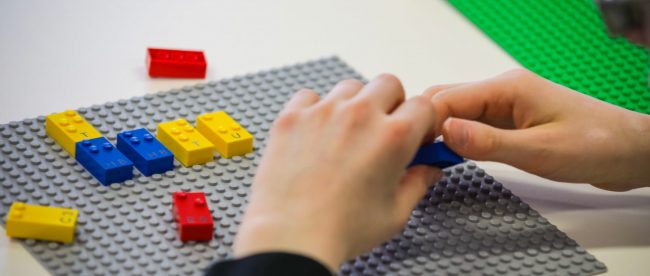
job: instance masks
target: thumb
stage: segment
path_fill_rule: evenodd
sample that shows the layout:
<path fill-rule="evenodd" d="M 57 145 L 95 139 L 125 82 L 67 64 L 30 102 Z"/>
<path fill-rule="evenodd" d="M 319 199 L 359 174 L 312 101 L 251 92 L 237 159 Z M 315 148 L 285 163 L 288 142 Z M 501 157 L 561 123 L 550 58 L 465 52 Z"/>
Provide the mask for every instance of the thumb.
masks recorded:
<path fill-rule="evenodd" d="M 454 151 L 467 159 L 495 161 L 517 166 L 528 159 L 531 149 L 531 141 L 527 130 L 508 130 L 496 128 L 479 122 L 456 118 L 449 118 L 443 123 L 442 132 L 445 143 Z"/>

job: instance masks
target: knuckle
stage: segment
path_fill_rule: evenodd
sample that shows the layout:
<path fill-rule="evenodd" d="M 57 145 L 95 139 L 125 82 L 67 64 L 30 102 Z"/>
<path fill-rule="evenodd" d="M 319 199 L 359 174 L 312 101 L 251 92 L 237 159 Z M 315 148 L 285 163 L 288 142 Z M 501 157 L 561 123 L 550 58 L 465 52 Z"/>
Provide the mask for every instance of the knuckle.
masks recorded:
<path fill-rule="evenodd" d="M 360 89 L 364 86 L 364 83 L 356 79 L 346 79 L 337 83 L 337 86 L 344 86 Z"/>
<path fill-rule="evenodd" d="M 404 96 L 404 89 L 400 80 L 394 75 L 386 73 L 382 73 L 376 77 L 374 81 L 380 82 L 384 85 L 385 85 L 395 92 L 399 93 L 403 98 Z"/>
<path fill-rule="evenodd" d="M 512 79 L 516 80 L 520 80 L 525 79 L 530 77 L 533 73 L 526 69 L 522 68 L 515 68 L 507 71 L 503 74 L 505 76 Z"/>
<path fill-rule="evenodd" d="M 334 111 L 336 107 L 336 104 L 330 101 L 322 101 L 314 107 L 313 113 L 317 116 L 330 116 Z"/>
<path fill-rule="evenodd" d="M 306 88 L 303 88 L 299 90 L 292 96 L 295 97 L 319 97 L 319 96 L 314 90 Z"/>
<path fill-rule="evenodd" d="M 528 70 L 523 68 L 515 68 L 503 73 L 508 85 L 508 90 L 514 92 L 527 92 L 528 89 L 523 89 L 528 86 L 532 83 L 538 78 L 535 74 Z"/>
<path fill-rule="evenodd" d="M 436 85 L 428 87 L 424 92 L 423 95 L 429 98 L 430 98 L 438 92 L 439 92 L 445 88 L 445 86 L 443 85 Z"/>
<path fill-rule="evenodd" d="M 273 126 L 273 129 L 277 131 L 282 131 L 287 130 L 295 126 L 299 119 L 300 119 L 301 113 L 300 111 L 292 110 L 283 110 L 278 116 Z"/>
<path fill-rule="evenodd" d="M 415 108 L 425 110 L 433 110 L 433 105 L 430 100 L 429 100 L 425 97 L 419 96 L 417 96 L 410 99 L 410 101 L 412 101 Z"/>
<path fill-rule="evenodd" d="M 488 80 L 488 82 L 492 83 L 496 88 L 504 94 L 501 95 L 508 95 L 503 99 L 510 99 L 517 96 L 521 92 L 525 92 L 526 89 L 522 89 L 529 85 L 528 82 L 532 73 L 526 69 L 522 68 L 515 68 L 507 71 L 495 77 Z"/>
<path fill-rule="evenodd" d="M 376 79 L 379 80 L 386 82 L 394 83 L 400 85 L 401 85 L 401 83 L 400 81 L 395 75 L 387 73 L 382 73 L 377 76 Z"/>
<path fill-rule="evenodd" d="M 395 119 L 390 121 L 385 129 L 386 133 L 385 136 L 389 143 L 392 143 L 404 140 L 411 132 L 414 126 L 409 122 L 403 119 Z"/>
<path fill-rule="evenodd" d="M 361 98 L 349 101 L 340 105 L 339 111 L 340 115 L 346 118 L 355 120 L 360 119 L 365 119 L 371 113 L 372 107 L 371 103 L 368 100 Z"/>
<path fill-rule="evenodd" d="M 353 115 L 362 115 L 367 114 L 371 109 L 372 111 L 372 106 L 371 101 L 365 98 L 360 98 L 350 101 L 343 106 L 343 111 L 347 113 L 349 113 Z"/>
<path fill-rule="evenodd" d="M 412 114 L 417 114 L 420 120 L 422 120 L 431 123 L 433 119 L 436 115 L 436 109 L 434 103 L 423 96 L 417 96 L 408 100 L 407 105 L 408 103 L 409 112 Z M 412 116 L 414 115 L 409 115 Z"/>
<path fill-rule="evenodd" d="M 371 103 L 367 100 L 363 99 L 357 99 L 346 103 L 341 105 L 337 113 L 338 121 L 342 122 L 347 128 L 355 128 L 367 122 L 373 108 Z"/>

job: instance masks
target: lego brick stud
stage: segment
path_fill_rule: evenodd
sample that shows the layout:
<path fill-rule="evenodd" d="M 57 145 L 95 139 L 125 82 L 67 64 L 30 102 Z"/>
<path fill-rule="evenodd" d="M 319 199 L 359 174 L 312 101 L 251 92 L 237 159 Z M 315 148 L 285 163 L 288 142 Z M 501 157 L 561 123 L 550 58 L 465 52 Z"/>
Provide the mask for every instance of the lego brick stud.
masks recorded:
<path fill-rule="evenodd" d="M 173 162 L 174 158 L 173 154 L 148 131 L 143 128 L 132 130 L 122 132 L 117 135 L 117 149 L 133 162 L 135 166 L 143 175 L 148 176 L 155 174 L 161 174 L 174 168 Z"/>
<path fill-rule="evenodd" d="M 197 130 L 200 132 L 214 144 L 216 149 L 223 157 L 228 158 L 239 155 L 243 155 L 253 151 L 253 137 L 247 130 L 242 127 L 224 111 L 217 112 L 199 115 L 197 118 Z"/>
<path fill-rule="evenodd" d="M 172 152 L 176 158 L 185 166 L 190 166 L 205 163 L 214 160 L 214 145 L 189 124 L 185 119 L 180 119 L 159 124 L 157 128 L 157 136 L 160 142 Z"/>
<path fill-rule="evenodd" d="M 13 202 L 6 219 L 6 232 L 8 236 L 16 238 L 25 238 L 69 243 L 73 241 L 74 237 L 74 231 L 78 214 L 78 210 L 64 208 L 29 205 L 22 202 Z"/>
<path fill-rule="evenodd" d="M 47 135 L 51 137 L 54 140 L 73 157 L 75 156 L 75 144 L 81 140 L 102 137 L 99 132 L 74 110 L 67 110 L 67 111 L 59 113 L 47 115 L 45 126 Z"/>
<path fill-rule="evenodd" d="M 178 232 L 180 240 L 184 242 L 189 241 L 208 241 L 212 239 L 214 230 L 214 226 L 211 213 L 207 205 L 204 193 L 200 192 L 175 192 L 173 195 L 173 215 L 177 224 Z"/>
<path fill-rule="evenodd" d="M 122 182 L 133 177 L 133 163 L 119 151 L 115 149 L 111 143 L 105 137 L 100 137 L 95 139 L 85 140 L 77 143 L 76 148 L 77 153 L 76 160 L 92 175 L 103 185 L 108 185 L 114 183 Z"/>
<path fill-rule="evenodd" d="M 207 65 L 205 57 L 202 51 L 192 51 L 180 50 L 162 49 L 148 48 L 146 61 L 149 75 L 151 77 L 187 78 L 205 78 Z"/>

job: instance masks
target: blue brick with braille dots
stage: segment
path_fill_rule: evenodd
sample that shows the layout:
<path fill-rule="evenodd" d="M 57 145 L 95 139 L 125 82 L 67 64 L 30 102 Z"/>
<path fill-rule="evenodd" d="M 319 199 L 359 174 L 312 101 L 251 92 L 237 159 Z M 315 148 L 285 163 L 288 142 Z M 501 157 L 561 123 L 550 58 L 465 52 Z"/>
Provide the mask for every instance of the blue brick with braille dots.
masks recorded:
<path fill-rule="evenodd" d="M 411 162 L 408 167 L 419 165 L 426 165 L 435 166 L 441 168 L 445 168 L 459 164 L 464 162 L 464 158 L 460 156 L 447 147 L 443 142 L 434 142 L 434 143 L 425 145 L 420 148 Z"/>
<path fill-rule="evenodd" d="M 148 131 L 143 128 L 132 130 L 122 132 L 117 135 L 117 148 L 133 162 L 135 166 L 143 175 L 148 176 L 155 174 L 160 174 L 165 172 L 174 168 L 173 162 L 174 158 L 173 154 Z"/>
<path fill-rule="evenodd" d="M 84 140 L 76 143 L 76 160 L 92 175 L 103 185 L 108 185 L 125 181 L 133 178 L 133 163 L 119 151 L 104 137 L 94 138 L 95 139 Z"/>

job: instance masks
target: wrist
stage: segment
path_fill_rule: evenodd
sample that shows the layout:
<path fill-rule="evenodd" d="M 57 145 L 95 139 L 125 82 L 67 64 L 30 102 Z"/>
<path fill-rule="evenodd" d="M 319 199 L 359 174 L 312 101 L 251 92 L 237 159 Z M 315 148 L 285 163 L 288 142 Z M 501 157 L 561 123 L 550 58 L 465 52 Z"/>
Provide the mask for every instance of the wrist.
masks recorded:
<path fill-rule="evenodd" d="M 340 241 L 340 239 L 332 238 L 327 234 L 325 230 L 314 232 L 313 228 L 300 222 L 296 223 L 291 219 L 282 218 L 274 216 L 263 216 L 257 215 L 254 217 L 246 218 L 242 224 L 237 235 L 234 246 L 234 256 L 239 258 L 261 253 L 270 252 L 283 252 L 296 254 L 311 258 L 319 262 L 333 272 L 337 272 L 340 266 L 345 259 L 346 251 Z"/>

